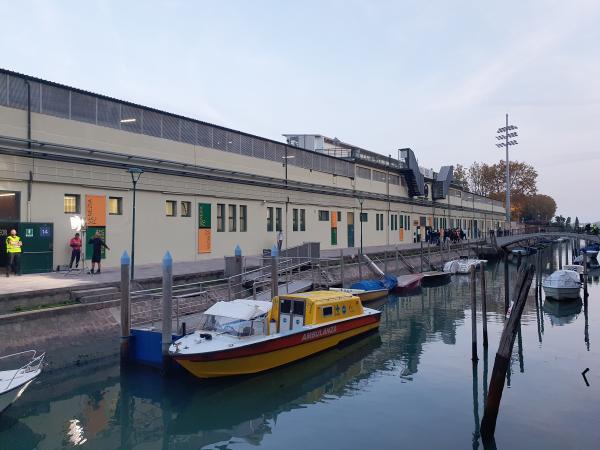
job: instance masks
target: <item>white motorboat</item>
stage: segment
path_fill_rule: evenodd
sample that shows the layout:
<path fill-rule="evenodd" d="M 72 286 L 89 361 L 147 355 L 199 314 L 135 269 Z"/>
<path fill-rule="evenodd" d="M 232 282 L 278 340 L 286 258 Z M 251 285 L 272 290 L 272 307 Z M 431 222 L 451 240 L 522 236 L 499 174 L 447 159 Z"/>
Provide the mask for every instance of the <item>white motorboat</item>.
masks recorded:
<path fill-rule="evenodd" d="M 547 297 L 557 300 L 571 300 L 579 298 L 582 283 L 581 283 L 579 274 L 573 270 L 559 270 L 554 272 L 542 282 L 542 286 Z"/>
<path fill-rule="evenodd" d="M 0 363 L 4 366 L 14 368 L 0 371 L 0 414 L 4 411 L 20 397 L 31 383 L 36 378 L 41 374 L 45 353 L 39 354 L 34 350 L 30 350 L 0 357 Z"/>
<path fill-rule="evenodd" d="M 462 257 L 459 259 L 453 260 L 446 263 L 445 264 L 442 271 L 454 274 L 466 274 L 470 273 L 471 267 L 477 268 L 483 262 L 487 262 L 487 260 L 476 259 L 474 258 Z"/>

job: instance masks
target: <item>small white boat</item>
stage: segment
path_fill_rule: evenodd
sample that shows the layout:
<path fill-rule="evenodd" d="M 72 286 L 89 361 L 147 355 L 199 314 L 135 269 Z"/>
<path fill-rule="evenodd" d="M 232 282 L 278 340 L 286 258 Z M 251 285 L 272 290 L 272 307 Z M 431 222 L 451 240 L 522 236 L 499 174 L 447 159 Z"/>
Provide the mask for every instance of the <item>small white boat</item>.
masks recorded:
<path fill-rule="evenodd" d="M 477 268 L 483 262 L 487 262 L 487 260 L 476 259 L 474 258 L 461 257 L 460 259 L 453 260 L 446 263 L 445 264 L 442 271 L 454 274 L 466 274 L 470 273 L 471 267 Z"/>
<path fill-rule="evenodd" d="M 0 362 L 3 366 L 16 368 L 5 370 L 0 370 L 0 414 L 4 411 L 20 397 L 35 378 L 36 378 L 42 373 L 42 364 L 45 356 L 45 352 L 39 356 L 35 350 L 30 350 L 0 357 Z M 26 359 L 28 361 L 23 364 Z"/>
<path fill-rule="evenodd" d="M 554 272 L 541 283 L 547 298 L 548 297 L 558 300 L 571 300 L 579 298 L 582 283 L 581 283 L 579 274 L 573 270 L 559 270 Z"/>

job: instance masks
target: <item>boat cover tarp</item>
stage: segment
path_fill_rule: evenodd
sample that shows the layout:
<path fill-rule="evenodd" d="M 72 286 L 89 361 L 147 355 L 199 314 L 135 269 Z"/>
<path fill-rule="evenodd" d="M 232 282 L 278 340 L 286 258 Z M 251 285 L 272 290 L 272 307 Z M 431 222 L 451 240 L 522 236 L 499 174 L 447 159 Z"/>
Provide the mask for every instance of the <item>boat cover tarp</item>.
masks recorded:
<path fill-rule="evenodd" d="M 219 301 L 206 310 L 205 314 L 220 316 L 242 320 L 249 320 L 263 315 L 270 311 L 272 304 L 271 302 L 246 299 L 237 299 L 229 302 Z"/>
<path fill-rule="evenodd" d="M 391 290 L 397 287 L 397 280 L 395 276 L 389 275 L 385 275 L 383 279 L 379 280 L 375 279 L 362 280 L 351 285 L 351 289 L 359 289 L 367 291 L 371 291 L 384 289 Z"/>
<path fill-rule="evenodd" d="M 549 277 L 544 280 L 543 285 L 548 287 L 559 288 L 577 288 L 581 286 L 579 275 L 575 271 L 569 270 L 559 270 L 552 273 Z"/>

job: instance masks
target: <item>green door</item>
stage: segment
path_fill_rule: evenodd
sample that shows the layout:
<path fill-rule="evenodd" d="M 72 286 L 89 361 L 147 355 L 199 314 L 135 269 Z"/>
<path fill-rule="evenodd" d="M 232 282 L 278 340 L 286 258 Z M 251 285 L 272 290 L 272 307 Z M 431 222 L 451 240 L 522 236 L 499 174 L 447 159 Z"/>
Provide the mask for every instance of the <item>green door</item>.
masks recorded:
<path fill-rule="evenodd" d="M 347 215 L 347 242 L 349 248 L 354 247 L 355 243 L 354 236 L 354 213 L 352 212 L 348 212 Z"/>
<path fill-rule="evenodd" d="M 18 225 L 18 234 L 23 243 L 21 261 L 21 274 L 35 273 L 50 272 L 53 270 L 53 223 L 29 223 L 23 222 Z"/>

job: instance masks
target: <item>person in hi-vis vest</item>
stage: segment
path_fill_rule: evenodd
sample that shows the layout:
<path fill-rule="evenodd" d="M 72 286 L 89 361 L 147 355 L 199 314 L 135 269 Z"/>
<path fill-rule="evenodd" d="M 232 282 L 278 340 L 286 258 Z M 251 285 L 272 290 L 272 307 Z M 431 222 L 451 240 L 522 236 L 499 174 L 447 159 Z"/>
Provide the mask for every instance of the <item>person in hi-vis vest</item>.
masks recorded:
<path fill-rule="evenodd" d="M 6 239 L 6 248 L 8 259 L 6 269 L 6 277 L 10 277 L 9 276 L 11 269 L 15 275 L 20 275 L 20 257 L 22 249 L 22 242 L 15 229 L 11 229 L 10 234 Z"/>

